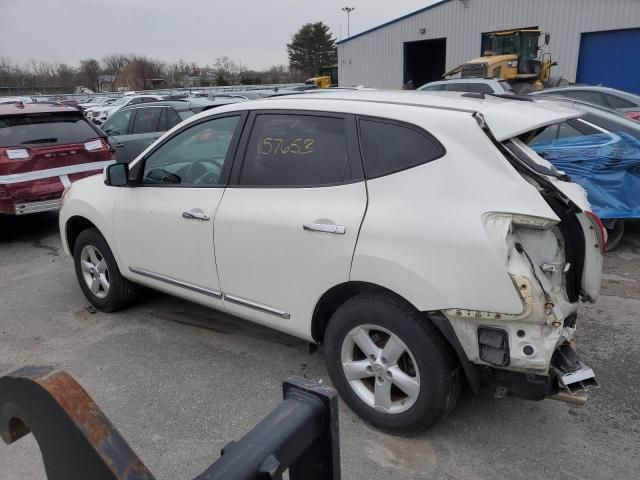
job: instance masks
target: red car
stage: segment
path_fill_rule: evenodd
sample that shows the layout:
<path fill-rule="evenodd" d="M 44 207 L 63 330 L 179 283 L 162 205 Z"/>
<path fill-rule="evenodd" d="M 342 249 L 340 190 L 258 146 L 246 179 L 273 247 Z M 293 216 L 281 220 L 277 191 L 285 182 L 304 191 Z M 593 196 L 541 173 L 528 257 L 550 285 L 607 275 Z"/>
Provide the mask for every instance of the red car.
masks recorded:
<path fill-rule="evenodd" d="M 106 136 L 86 119 L 78 109 L 60 105 L 18 103 L 14 105 L 0 105 L 0 214 L 19 215 L 60 209 L 62 191 L 73 181 L 102 172 L 104 167 L 115 160 Z"/>

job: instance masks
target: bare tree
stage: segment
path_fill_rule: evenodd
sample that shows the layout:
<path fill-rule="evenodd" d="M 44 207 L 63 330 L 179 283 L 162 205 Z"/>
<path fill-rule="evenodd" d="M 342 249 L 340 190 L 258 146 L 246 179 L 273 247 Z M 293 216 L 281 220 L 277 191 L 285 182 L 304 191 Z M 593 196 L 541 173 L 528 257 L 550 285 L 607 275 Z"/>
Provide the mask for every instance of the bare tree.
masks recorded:
<path fill-rule="evenodd" d="M 130 63 L 132 55 L 128 54 L 115 53 L 113 54 L 107 55 L 102 58 L 103 69 L 105 73 L 118 76 L 122 71 L 126 65 Z"/>

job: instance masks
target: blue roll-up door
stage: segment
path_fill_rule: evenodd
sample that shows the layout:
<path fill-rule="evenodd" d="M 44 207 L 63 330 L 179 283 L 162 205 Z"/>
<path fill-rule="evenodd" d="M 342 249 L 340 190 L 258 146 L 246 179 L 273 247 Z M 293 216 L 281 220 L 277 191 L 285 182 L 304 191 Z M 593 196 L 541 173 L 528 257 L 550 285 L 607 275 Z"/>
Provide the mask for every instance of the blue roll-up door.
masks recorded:
<path fill-rule="evenodd" d="M 583 33 L 581 39 L 576 79 L 577 83 L 608 86 L 640 95 L 640 28 L 630 29 Z"/>

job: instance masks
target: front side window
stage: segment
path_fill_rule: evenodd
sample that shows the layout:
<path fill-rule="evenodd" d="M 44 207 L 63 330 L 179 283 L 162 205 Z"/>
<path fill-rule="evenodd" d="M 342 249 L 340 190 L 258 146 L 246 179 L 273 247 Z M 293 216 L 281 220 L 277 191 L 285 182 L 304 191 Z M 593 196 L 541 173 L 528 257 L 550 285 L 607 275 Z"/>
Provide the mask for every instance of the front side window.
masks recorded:
<path fill-rule="evenodd" d="M 437 140 L 426 133 L 416 128 L 377 120 L 362 119 L 360 122 L 361 142 L 367 178 L 375 178 L 410 168 L 438 159 L 445 154 L 444 148 Z"/>
<path fill-rule="evenodd" d="M 239 122 L 240 116 L 234 116 L 214 119 L 197 124 L 183 131 L 171 138 L 152 153 L 146 160 L 142 174 L 142 184 L 153 185 L 211 186 L 221 185 L 221 174 L 224 167 L 229 158 L 229 148 Z"/>
<path fill-rule="evenodd" d="M 139 108 L 137 110 L 132 129 L 132 134 L 137 134 L 150 133 L 159 131 L 158 127 L 160 118 L 163 108 L 155 107 L 148 108 Z"/>
<path fill-rule="evenodd" d="M 132 110 L 125 110 L 117 113 L 110 118 L 102 127 L 103 131 L 108 135 L 112 136 L 119 135 L 124 135 L 127 133 L 127 129 L 132 112 Z"/>
<path fill-rule="evenodd" d="M 349 161 L 345 119 L 332 117 L 290 114 L 264 114 L 257 115 L 248 144 L 240 176 L 240 184 L 251 186 L 314 186 L 344 183 L 352 179 Z"/>

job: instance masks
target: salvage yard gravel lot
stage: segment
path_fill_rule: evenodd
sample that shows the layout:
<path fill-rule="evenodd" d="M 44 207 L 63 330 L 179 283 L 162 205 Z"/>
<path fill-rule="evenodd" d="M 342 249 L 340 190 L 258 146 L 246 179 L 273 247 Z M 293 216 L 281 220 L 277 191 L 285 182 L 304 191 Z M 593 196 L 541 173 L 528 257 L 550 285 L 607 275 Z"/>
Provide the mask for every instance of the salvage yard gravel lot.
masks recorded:
<path fill-rule="evenodd" d="M 69 371 L 87 390 L 158 479 L 191 479 L 217 459 L 223 445 L 242 436 L 281 401 L 281 381 L 293 375 L 329 382 L 320 351 L 310 356 L 306 342 L 215 311 L 148 290 L 134 307 L 115 314 L 89 313 L 73 271 L 72 261 L 62 251 L 54 213 L 0 220 L 0 371 L 27 364 L 51 364 Z M 393 437 L 367 426 L 341 402 L 340 420 L 343 479 L 536 479 L 540 478 L 587 479 L 636 479 L 640 462 L 640 254 L 640 228 L 630 228 L 619 249 L 606 255 L 601 295 L 596 304 L 581 306 L 576 340 L 584 361 L 593 367 L 602 387 L 592 392 L 587 406 L 582 408 L 548 400 L 537 403 L 514 399 L 493 400 L 491 390 L 476 397 L 466 390 L 456 411 L 430 431 L 413 438 Z M 37 444 L 31 435 L 9 446 L 0 444 L 0 480 L 45 479 Z"/>

